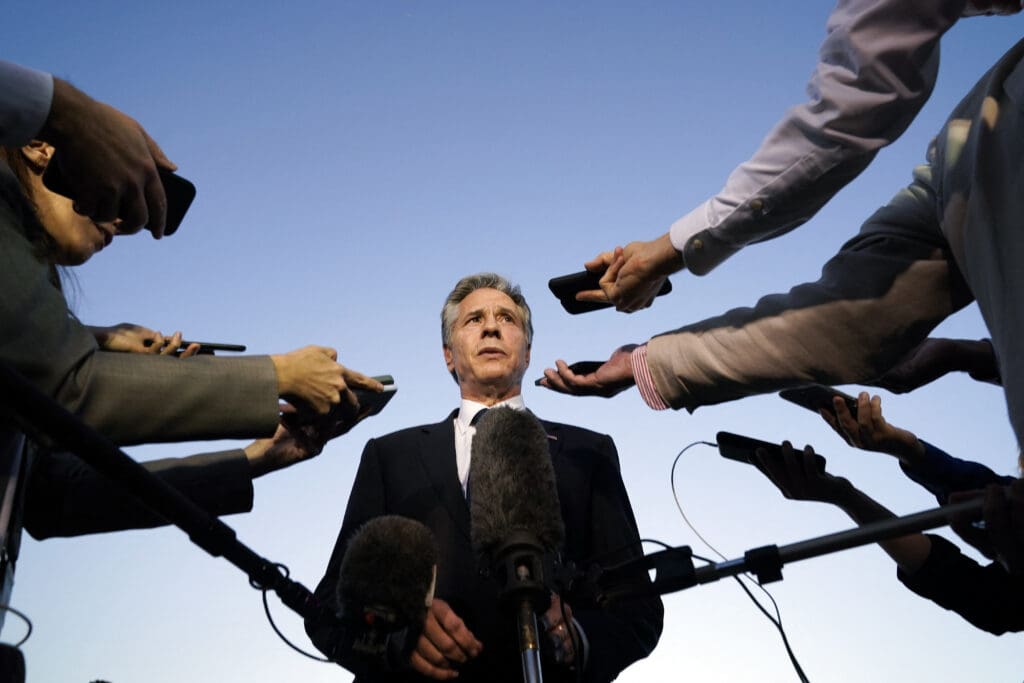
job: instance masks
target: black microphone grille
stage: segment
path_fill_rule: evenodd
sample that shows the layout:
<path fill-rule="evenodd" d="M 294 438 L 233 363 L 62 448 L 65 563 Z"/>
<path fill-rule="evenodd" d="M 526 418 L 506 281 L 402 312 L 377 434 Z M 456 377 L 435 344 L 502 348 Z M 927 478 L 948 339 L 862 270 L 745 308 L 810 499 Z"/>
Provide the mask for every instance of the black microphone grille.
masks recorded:
<path fill-rule="evenodd" d="M 547 434 L 537 418 L 527 411 L 519 411 L 506 407 L 499 407 L 488 411 L 480 420 L 473 440 L 470 472 L 471 532 L 473 544 L 478 552 L 487 553 L 506 542 L 513 532 L 525 532 L 535 537 L 545 551 L 559 551 L 565 536 L 554 472 L 549 451 Z"/>
<path fill-rule="evenodd" d="M 342 561 L 337 592 L 338 603 L 347 612 L 354 612 L 365 606 L 381 606 L 396 612 L 397 628 L 407 624 L 423 624 L 427 608 L 426 600 L 434 582 L 434 569 L 438 562 L 438 548 L 433 535 L 427 527 L 418 521 L 395 515 L 376 517 L 365 523 L 351 538 Z"/>

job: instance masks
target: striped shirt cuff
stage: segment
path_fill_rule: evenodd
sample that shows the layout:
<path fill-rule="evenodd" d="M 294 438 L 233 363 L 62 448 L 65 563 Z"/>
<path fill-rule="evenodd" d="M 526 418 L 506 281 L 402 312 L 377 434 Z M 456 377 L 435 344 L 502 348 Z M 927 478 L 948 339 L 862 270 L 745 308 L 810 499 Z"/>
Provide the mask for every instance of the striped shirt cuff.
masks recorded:
<path fill-rule="evenodd" d="M 658 392 L 647 364 L 647 347 L 644 343 L 633 350 L 630 357 L 635 382 L 644 401 L 649 407 L 655 410 L 665 410 L 670 407 L 662 398 Z"/>

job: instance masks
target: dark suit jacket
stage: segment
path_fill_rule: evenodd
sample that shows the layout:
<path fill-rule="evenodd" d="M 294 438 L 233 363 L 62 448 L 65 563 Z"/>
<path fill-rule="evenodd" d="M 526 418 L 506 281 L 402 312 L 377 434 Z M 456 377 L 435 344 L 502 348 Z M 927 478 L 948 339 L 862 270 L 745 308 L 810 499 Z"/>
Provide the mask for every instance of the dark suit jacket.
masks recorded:
<path fill-rule="evenodd" d="M 522 681 L 513 621 L 497 610 L 498 585 L 480 574 L 478 560 L 471 546 L 469 509 L 458 479 L 455 456 L 453 414 L 440 423 L 410 428 L 368 441 L 365 447 L 339 535 L 325 575 L 315 592 L 323 605 L 337 609 L 335 594 L 341 562 L 349 539 L 368 519 L 387 514 L 401 515 L 423 522 L 434 533 L 440 550 L 436 596 L 445 599 L 484 645 L 482 656 L 462 668 L 459 681 Z M 600 556 L 605 565 L 641 555 L 637 525 L 620 474 L 617 453 L 610 437 L 576 427 L 543 421 L 549 442 L 566 534 L 563 559 L 580 562 Z M 631 663 L 648 655 L 657 643 L 662 627 L 663 608 L 660 599 L 650 597 L 602 610 L 593 605 L 572 604 L 574 615 L 589 639 L 590 649 L 584 681 L 609 681 Z M 338 634 L 337 627 L 327 618 L 307 620 L 306 629 L 316 646 L 330 656 Z M 417 675 L 392 676 L 374 675 L 353 665 L 358 680 L 421 680 Z M 552 662 L 545 662 L 544 675 L 547 680 L 576 680 Z"/>

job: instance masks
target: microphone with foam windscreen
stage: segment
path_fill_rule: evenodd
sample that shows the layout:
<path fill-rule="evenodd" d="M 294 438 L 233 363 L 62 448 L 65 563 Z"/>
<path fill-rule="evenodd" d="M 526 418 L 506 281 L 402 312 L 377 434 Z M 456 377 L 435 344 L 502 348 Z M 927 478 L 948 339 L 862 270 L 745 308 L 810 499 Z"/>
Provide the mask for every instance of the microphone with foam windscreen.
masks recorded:
<path fill-rule="evenodd" d="M 546 610 L 550 603 L 550 591 L 545 583 L 545 563 L 549 566 L 561 548 L 565 534 L 546 432 L 538 420 L 528 412 L 502 407 L 488 410 L 478 423 L 473 441 L 469 480 L 471 508 L 471 537 L 474 548 L 501 586 L 499 601 L 502 607 L 516 616 L 525 682 L 541 680 L 539 642 L 536 614 Z"/>
<path fill-rule="evenodd" d="M 436 542 L 430 530 L 420 522 L 399 516 L 392 515 L 374 518 L 362 526 L 351 538 L 341 563 L 336 596 L 342 628 L 339 642 L 335 644 L 335 660 L 346 662 L 356 661 L 380 671 L 394 671 L 407 668 L 410 656 L 420 636 L 433 595 L 438 555 Z"/>

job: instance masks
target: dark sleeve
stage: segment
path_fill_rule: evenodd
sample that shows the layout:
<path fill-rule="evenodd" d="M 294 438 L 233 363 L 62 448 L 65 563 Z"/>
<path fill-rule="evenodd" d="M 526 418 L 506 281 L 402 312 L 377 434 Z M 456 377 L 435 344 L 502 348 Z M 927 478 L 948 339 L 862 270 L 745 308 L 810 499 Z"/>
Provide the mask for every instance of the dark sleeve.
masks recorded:
<path fill-rule="evenodd" d="M 335 616 L 340 607 L 337 601 L 336 592 L 340 574 L 340 567 L 350 538 L 366 521 L 385 514 L 387 509 L 382 477 L 375 440 L 371 439 L 365 446 L 353 485 L 341 528 L 324 575 L 313 594 L 320 606 L 318 615 L 305 619 L 305 629 L 313 644 L 328 657 L 335 660 L 357 675 L 366 673 L 358 662 L 348 661 L 343 650 L 336 651 L 336 646 L 342 639 L 344 631 Z"/>
<path fill-rule="evenodd" d="M 25 500 L 24 527 L 37 540 L 95 533 L 162 526 L 167 522 L 75 455 L 68 453 L 43 453 L 34 458 L 28 478 Z M 178 490 L 206 511 L 216 516 L 250 511 L 253 500 L 253 489 L 249 466 L 243 451 L 233 450 L 140 463 L 149 471 Z"/>
<path fill-rule="evenodd" d="M 610 681 L 632 663 L 649 655 L 658 642 L 663 626 L 663 604 L 658 596 L 625 600 L 603 609 L 592 606 L 574 607 L 574 616 L 584 631 L 589 643 L 589 654 L 583 678 L 589 682 Z M 591 489 L 590 556 L 602 558 L 601 564 L 607 566 L 643 556 L 639 533 L 632 508 L 620 472 L 617 452 L 612 438 L 602 435 L 597 455 Z M 646 571 L 639 570 L 633 580 L 642 584 L 650 582 Z"/>
<path fill-rule="evenodd" d="M 932 549 L 923 566 L 913 574 L 898 570 L 897 577 L 911 591 L 959 615 L 978 628 L 998 635 L 1004 633 L 1024 630 L 1024 579 L 1010 576 L 999 563 L 982 565 L 962 554 L 956 546 L 944 538 L 929 534 Z"/>
<path fill-rule="evenodd" d="M 999 475 L 981 463 L 963 460 L 954 457 L 921 439 L 926 454 L 921 462 L 912 467 L 906 465 L 901 461 L 900 466 L 906 476 L 925 488 L 935 496 L 940 505 L 946 505 L 950 493 L 981 489 L 992 483 L 1007 484 L 1013 481 L 1013 477 Z"/>

